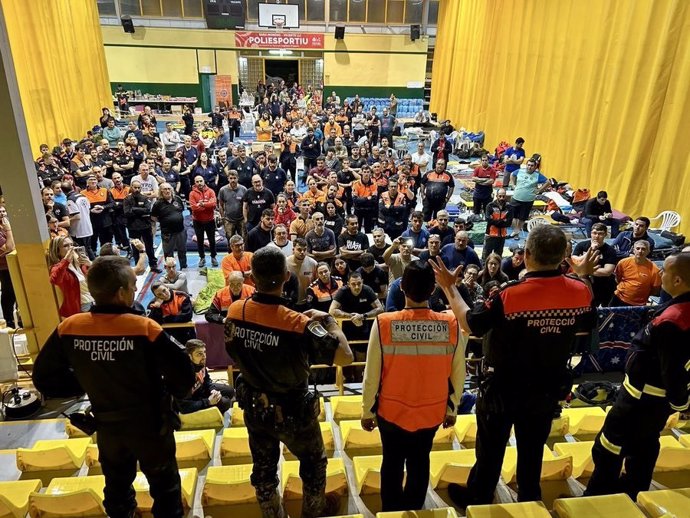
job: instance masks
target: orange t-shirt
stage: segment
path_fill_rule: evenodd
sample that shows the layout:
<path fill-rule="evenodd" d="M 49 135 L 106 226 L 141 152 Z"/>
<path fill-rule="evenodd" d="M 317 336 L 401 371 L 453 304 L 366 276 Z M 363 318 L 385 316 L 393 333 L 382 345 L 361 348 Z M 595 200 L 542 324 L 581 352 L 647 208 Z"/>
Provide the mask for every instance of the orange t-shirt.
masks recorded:
<path fill-rule="evenodd" d="M 225 278 L 227 278 L 230 273 L 234 271 L 239 271 L 243 273 L 247 271 L 251 270 L 251 260 L 254 254 L 245 251 L 241 259 L 236 259 L 234 255 L 230 253 L 224 257 L 221 263 L 221 268 Z M 254 283 L 250 277 L 245 277 L 244 283 L 253 287 Z"/>
<path fill-rule="evenodd" d="M 618 283 L 615 295 L 625 303 L 637 306 L 641 306 L 646 305 L 648 299 L 653 289 L 661 286 L 661 273 L 659 269 L 653 262 L 648 260 L 645 264 L 637 264 L 634 257 L 629 257 L 620 261 L 615 268 L 615 273 Z"/>

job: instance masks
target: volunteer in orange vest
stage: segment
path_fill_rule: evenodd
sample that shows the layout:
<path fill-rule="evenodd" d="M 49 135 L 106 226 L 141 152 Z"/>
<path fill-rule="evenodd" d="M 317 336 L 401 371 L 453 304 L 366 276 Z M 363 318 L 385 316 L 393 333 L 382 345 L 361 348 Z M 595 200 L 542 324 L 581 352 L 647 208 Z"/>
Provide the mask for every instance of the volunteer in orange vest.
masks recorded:
<path fill-rule="evenodd" d="M 225 324 L 227 311 L 234 300 L 242 300 L 250 297 L 255 291 L 254 287 L 244 283 L 244 277 L 241 271 L 231 271 L 226 277 L 226 286 L 217 291 L 208 310 L 205 314 L 205 320 L 211 323 Z"/>
<path fill-rule="evenodd" d="M 113 239 L 112 220 L 112 213 L 115 204 L 112 195 L 105 187 L 99 188 L 97 184 L 98 181 L 96 175 L 90 175 L 87 179 L 87 188 L 80 192 L 89 200 L 90 206 L 90 217 L 93 229 L 93 234 L 91 238 L 91 249 L 95 251 L 98 247 L 99 241 L 101 246 L 106 243 L 110 243 Z"/>
<path fill-rule="evenodd" d="M 379 426 L 383 449 L 383 459 L 381 469 L 381 495 L 383 512 L 423 509 L 429 480 L 430 466 L 429 455 L 434 437 L 439 426 L 446 428 L 454 425 L 465 379 L 465 341 L 454 314 L 434 312 L 428 308 L 428 300 L 435 287 L 434 273 L 427 261 L 414 261 L 407 266 L 402 277 L 401 288 L 405 295 L 406 306 L 403 310 L 379 315 L 371 331 L 364 374 L 362 428 L 369 431 Z M 403 487 L 403 476 L 406 467 L 407 478 Z"/>

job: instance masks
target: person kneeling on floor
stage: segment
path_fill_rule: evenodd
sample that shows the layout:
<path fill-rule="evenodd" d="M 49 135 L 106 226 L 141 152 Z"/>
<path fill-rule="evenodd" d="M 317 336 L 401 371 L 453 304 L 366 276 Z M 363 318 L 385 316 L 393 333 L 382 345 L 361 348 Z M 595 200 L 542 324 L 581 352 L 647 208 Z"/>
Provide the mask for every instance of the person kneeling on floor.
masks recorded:
<path fill-rule="evenodd" d="M 235 394 L 234 389 L 228 385 L 224 383 L 213 382 L 206 367 L 206 345 L 202 340 L 196 339 L 191 339 L 186 342 L 185 347 L 187 353 L 191 359 L 195 369 L 196 375 L 196 381 L 189 396 L 183 399 L 178 399 L 177 401 L 181 414 L 187 414 L 215 406 L 219 409 L 222 414 L 230 408 Z"/>

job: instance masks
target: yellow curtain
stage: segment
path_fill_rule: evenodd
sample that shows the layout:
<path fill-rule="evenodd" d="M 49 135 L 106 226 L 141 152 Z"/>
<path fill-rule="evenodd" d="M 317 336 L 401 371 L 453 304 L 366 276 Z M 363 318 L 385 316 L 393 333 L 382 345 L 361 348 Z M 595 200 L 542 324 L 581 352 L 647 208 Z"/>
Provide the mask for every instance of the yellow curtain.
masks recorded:
<path fill-rule="evenodd" d="M 572 186 L 608 191 L 613 206 L 634 217 L 643 214 L 652 217 L 664 210 L 675 210 L 682 215 L 681 231 L 690 235 L 690 210 L 687 202 L 690 186 L 690 2 L 683 0 L 442 0 L 432 74 L 431 110 L 472 131 L 486 131 L 486 148 L 491 150 L 503 139 L 512 143 L 519 136 L 525 137 L 527 154 L 537 152 L 543 155 L 542 170 L 548 176 L 571 182 Z"/>
<path fill-rule="evenodd" d="M 98 123 L 102 107 L 112 108 L 112 101 L 96 2 L 92 0 L 1 0 L 32 150 L 37 155 L 40 144 L 56 145 L 64 138 L 81 139 L 86 131 Z"/>

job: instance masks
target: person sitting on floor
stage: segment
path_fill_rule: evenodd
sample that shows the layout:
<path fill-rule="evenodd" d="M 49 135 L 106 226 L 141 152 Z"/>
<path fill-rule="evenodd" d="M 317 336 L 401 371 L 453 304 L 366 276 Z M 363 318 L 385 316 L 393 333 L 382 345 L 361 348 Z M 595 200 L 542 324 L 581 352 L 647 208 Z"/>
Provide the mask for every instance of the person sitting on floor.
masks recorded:
<path fill-rule="evenodd" d="M 186 323 L 192 321 L 193 311 L 191 300 L 189 295 L 183 292 L 169 289 L 162 282 L 154 282 L 150 289 L 156 298 L 148 305 L 148 316 L 160 324 Z M 179 327 L 167 331 L 180 342 L 184 342 L 195 337 L 195 332 L 194 327 Z"/>
<path fill-rule="evenodd" d="M 232 302 L 248 298 L 254 293 L 255 288 L 244 283 L 244 277 L 241 271 L 232 271 L 226 278 L 226 286 L 217 291 L 208 310 L 205 314 L 205 318 L 209 323 L 225 324 L 227 311 Z"/>
<path fill-rule="evenodd" d="M 174 257 L 167 257 L 164 262 L 164 267 L 165 271 L 164 275 L 158 280 L 171 290 L 180 291 L 185 293 L 189 293 L 186 273 L 176 269 L 176 261 Z"/>
<path fill-rule="evenodd" d="M 198 339 L 191 339 L 186 342 L 185 347 L 186 351 L 195 367 L 196 375 L 196 380 L 191 392 L 187 398 L 176 400 L 181 414 L 187 414 L 215 406 L 220 410 L 221 414 L 230 409 L 235 393 L 233 388 L 226 384 L 222 383 L 213 382 L 206 367 L 206 344 L 202 341 Z"/>

